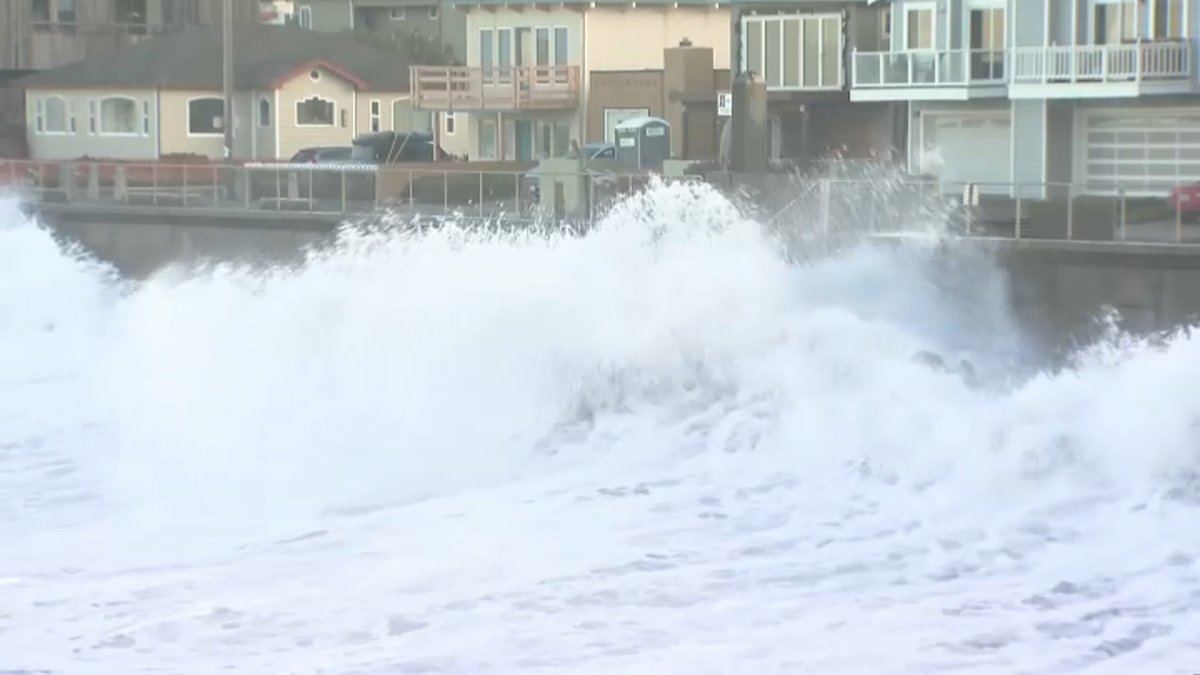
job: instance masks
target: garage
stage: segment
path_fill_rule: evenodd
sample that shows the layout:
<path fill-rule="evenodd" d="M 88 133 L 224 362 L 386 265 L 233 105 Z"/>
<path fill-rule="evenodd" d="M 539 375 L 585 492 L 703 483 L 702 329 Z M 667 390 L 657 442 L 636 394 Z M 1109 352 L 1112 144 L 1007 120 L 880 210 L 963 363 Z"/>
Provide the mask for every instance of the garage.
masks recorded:
<path fill-rule="evenodd" d="M 954 190 L 967 183 L 978 184 L 983 193 L 1008 193 L 1011 180 L 1011 121 L 1007 112 L 976 113 L 968 114 L 922 112 L 920 169 L 921 173 L 937 177 Z"/>
<path fill-rule="evenodd" d="M 1087 111 L 1083 114 L 1082 173 L 1089 192 L 1096 194 L 1115 194 L 1121 191 L 1134 196 L 1165 196 L 1174 185 L 1200 182 L 1200 110 L 1162 108 L 1139 110 L 1103 110 Z"/>

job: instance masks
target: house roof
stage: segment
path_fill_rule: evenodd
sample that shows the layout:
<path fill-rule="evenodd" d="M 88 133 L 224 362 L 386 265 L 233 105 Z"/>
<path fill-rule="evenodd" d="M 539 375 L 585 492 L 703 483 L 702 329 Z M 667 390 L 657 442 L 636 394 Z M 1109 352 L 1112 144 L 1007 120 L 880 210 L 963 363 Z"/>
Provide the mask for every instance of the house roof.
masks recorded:
<path fill-rule="evenodd" d="M 407 91 L 409 87 L 409 59 L 404 53 L 363 44 L 352 33 L 323 33 L 285 25 L 257 25 L 252 27 L 239 27 L 234 40 L 234 85 L 236 89 L 273 89 L 300 73 L 320 66 L 354 83 L 360 90 Z M 222 37 L 219 29 L 212 26 L 201 26 L 179 33 L 156 37 L 120 50 L 109 56 L 80 61 L 20 79 L 15 84 L 27 88 L 175 88 L 220 89 L 222 85 Z"/>

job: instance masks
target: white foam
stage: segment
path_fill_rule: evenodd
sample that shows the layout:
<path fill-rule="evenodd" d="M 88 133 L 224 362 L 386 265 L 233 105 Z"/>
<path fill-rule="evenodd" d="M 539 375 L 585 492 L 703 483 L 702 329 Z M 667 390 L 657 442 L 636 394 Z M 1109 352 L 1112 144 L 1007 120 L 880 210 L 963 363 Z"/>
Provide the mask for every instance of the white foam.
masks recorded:
<path fill-rule="evenodd" d="M 8 204 L 0 222 L 0 439 L 0 666 L 75 672 L 212 672 L 229 665 L 246 672 L 665 673 L 893 673 L 959 669 L 982 673 L 1172 672 L 1187 665 L 1200 634 L 1194 517 L 1197 407 L 1189 393 L 1200 375 L 1200 342 L 1185 333 L 1157 348 L 1118 339 L 1063 374 L 1006 380 L 1023 342 L 1005 309 L 1004 280 L 981 260 L 970 268 L 971 287 L 945 283 L 945 259 L 934 250 L 860 247 L 799 268 L 786 263 L 771 235 L 707 189 L 668 185 L 625 205 L 588 237 L 480 234 L 451 226 L 430 233 L 344 233 L 341 245 L 297 270 L 220 269 L 199 274 L 172 272 L 129 286 L 56 244 Z M 970 354 L 988 384 L 978 390 L 910 359 L 918 349 Z"/>

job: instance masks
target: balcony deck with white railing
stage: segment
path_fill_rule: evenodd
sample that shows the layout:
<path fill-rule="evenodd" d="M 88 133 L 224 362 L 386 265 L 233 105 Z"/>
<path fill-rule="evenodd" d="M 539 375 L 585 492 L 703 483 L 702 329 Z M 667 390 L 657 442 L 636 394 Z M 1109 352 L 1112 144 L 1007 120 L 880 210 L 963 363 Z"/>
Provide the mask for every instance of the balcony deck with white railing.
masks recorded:
<path fill-rule="evenodd" d="M 1090 90 L 1097 96 L 1109 96 L 1121 89 L 1132 95 L 1140 93 L 1190 91 L 1194 81 L 1193 60 L 1194 50 L 1191 41 L 1154 41 L 1111 45 L 1097 45 L 1022 47 L 1014 49 L 1012 55 L 1012 84 L 1017 97 L 1027 92 L 1039 96 L 1039 90 L 1051 89 L 1062 92 L 1064 96 L 1086 96 Z"/>
<path fill-rule="evenodd" d="M 948 90 L 943 94 L 931 93 L 923 98 L 963 99 L 972 97 L 968 89 L 975 89 L 977 95 L 1002 95 L 1002 88 L 1006 83 L 1006 53 L 999 50 L 924 50 L 918 51 L 856 52 L 852 56 L 852 98 L 859 100 L 897 100 L 911 98 L 910 90 Z"/>
<path fill-rule="evenodd" d="M 411 95 L 417 109 L 475 111 L 572 110 L 579 106 L 580 74 L 579 66 L 498 66 L 485 68 L 477 67 L 416 66 L 410 68 Z"/>

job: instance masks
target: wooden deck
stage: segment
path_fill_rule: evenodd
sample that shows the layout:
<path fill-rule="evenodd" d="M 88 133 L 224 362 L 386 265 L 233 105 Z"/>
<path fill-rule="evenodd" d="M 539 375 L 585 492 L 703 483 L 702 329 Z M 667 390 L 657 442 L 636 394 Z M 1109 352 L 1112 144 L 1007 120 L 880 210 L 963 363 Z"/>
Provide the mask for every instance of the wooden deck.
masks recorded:
<path fill-rule="evenodd" d="M 412 100 L 416 109 L 444 111 L 501 111 L 572 110 L 579 106 L 580 72 L 579 66 L 511 66 L 486 68 L 457 67 L 412 66 L 410 74 Z"/>

